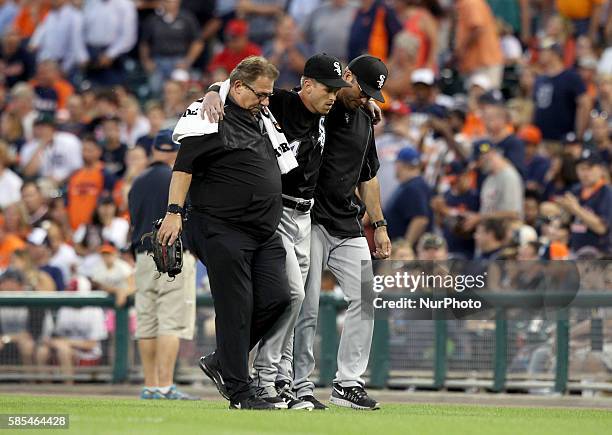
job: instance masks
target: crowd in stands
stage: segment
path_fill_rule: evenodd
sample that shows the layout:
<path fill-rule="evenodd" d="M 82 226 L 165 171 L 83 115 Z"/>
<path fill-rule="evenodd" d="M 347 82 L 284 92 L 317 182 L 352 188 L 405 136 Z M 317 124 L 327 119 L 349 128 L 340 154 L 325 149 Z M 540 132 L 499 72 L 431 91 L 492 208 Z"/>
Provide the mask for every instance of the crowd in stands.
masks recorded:
<path fill-rule="evenodd" d="M 298 85 L 307 57 L 325 51 L 347 62 L 366 51 L 386 61 L 390 75 L 385 88 L 384 119 L 376 128 L 382 203 L 394 247 L 393 257 L 402 259 L 491 258 L 546 259 L 609 259 L 612 251 L 612 1 L 606 0 L 0 0 L 0 290 L 60 291 L 101 289 L 115 295 L 120 305 L 134 289 L 127 197 L 132 181 L 147 168 L 154 136 L 163 128 L 172 128 L 190 103 L 201 96 L 210 84 L 223 79 L 246 56 L 261 54 L 274 61 L 281 72 L 276 86 L 290 89 Z M 79 317 L 88 327 L 68 332 L 78 313 L 69 312 L 47 329 L 43 347 L 35 351 L 18 326 L 28 322 L 23 313 L 13 312 L 12 317 L 2 316 L 2 333 L 15 335 L 24 362 L 45 362 L 52 356 L 62 362 L 71 354 L 94 360 L 100 354 L 94 342 L 106 336 L 100 313 Z"/>

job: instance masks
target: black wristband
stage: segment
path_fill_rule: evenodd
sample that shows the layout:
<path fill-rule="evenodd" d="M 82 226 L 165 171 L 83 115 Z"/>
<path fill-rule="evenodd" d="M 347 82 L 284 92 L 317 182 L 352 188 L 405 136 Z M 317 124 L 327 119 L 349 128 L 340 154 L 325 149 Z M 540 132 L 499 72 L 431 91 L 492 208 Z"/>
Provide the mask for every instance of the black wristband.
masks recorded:
<path fill-rule="evenodd" d="M 177 204 L 169 204 L 167 208 L 167 213 L 183 215 L 184 210 L 183 207 L 182 207 Z"/>
<path fill-rule="evenodd" d="M 218 85 L 212 84 L 214 85 L 209 86 L 206 92 L 206 93 L 210 92 L 214 92 L 219 93 L 220 91 L 220 86 Z"/>
<path fill-rule="evenodd" d="M 372 224 L 374 229 L 378 229 L 380 227 L 387 226 L 387 221 L 384 219 L 377 221 Z"/>

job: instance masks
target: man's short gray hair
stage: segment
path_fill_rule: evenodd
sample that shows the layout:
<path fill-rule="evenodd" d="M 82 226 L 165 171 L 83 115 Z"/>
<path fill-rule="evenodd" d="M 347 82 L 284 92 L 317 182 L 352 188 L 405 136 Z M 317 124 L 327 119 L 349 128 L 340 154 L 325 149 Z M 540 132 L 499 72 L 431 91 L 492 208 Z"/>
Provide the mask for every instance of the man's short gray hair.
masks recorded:
<path fill-rule="evenodd" d="M 238 80 L 245 83 L 252 83 L 262 76 L 275 80 L 279 77 L 279 72 L 275 65 L 263 57 L 259 56 L 249 56 L 241 61 L 232 71 L 230 74 L 230 84 L 234 84 Z"/>

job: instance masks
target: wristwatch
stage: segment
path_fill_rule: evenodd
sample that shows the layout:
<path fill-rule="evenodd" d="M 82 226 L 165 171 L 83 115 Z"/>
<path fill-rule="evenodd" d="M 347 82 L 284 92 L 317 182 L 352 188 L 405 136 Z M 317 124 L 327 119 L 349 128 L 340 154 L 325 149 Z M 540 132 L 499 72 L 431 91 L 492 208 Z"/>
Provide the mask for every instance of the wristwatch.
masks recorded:
<path fill-rule="evenodd" d="M 387 226 L 387 221 L 384 219 L 377 221 L 372 224 L 374 229 L 378 229 L 380 227 Z"/>
<path fill-rule="evenodd" d="M 183 207 L 182 207 L 177 204 L 169 204 L 167 208 L 167 213 L 172 214 L 177 214 L 182 215 L 184 211 Z"/>

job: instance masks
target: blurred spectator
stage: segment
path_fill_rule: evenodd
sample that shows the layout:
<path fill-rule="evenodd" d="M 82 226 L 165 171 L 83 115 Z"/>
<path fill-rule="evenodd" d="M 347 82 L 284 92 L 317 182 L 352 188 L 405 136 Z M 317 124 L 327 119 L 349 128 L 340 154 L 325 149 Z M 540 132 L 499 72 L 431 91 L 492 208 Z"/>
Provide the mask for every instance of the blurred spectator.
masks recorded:
<path fill-rule="evenodd" d="M 473 175 L 461 161 L 454 161 L 449 165 L 448 174 L 451 178 L 450 183 L 450 189 L 440 196 L 433 198 L 431 202 L 431 207 L 435 214 L 437 222 L 441 229 L 448 246 L 448 251 L 456 258 L 471 259 L 474 254 L 474 243 L 473 234 L 469 231 L 465 231 L 463 224 L 467 212 L 476 213 L 479 209 L 479 195 L 472 185 Z"/>
<path fill-rule="evenodd" d="M 72 229 L 75 230 L 83 224 L 91 223 L 92 216 L 96 206 L 98 197 L 105 191 L 110 192 L 113 188 L 115 177 L 105 168 L 101 158 L 103 151 L 103 146 L 90 135 L 84 137 L 82 149 L 83 167 L 72 174 L 69 179 L 67 185 L 67 205 L 70 224 Z"/>
<path fill-rule="evenodd" d="M 260 46 L 264 44 L 272 38 L 274 34 L 274 25 L 277 17 L 283 13 L 287 4 L 287 0 L 237 0 L 235 8 L 236 17 L 242 19 L 247 19 L 249 26 L 249 39 Z"/>
<path fill-rule="evenodd" d="M 606 74 L 600 74 L 597 79 L 598 90 L 597 91 L 597 97 L 594 104 L 594 108 L 600 117 L 605 117 L 604 112 L 607 116 L 608 125 L 612 128 L 612 70 Z"/>
<path fill-rule="evenodd" d="M 117 207 L 109 194 L 104 194 L 98 199 L 98 204 L 94 212 L 91 224 L 82 225 L 74 232 L 74 241 L 77 245 L 77 251 L 82 255 L 84 253 L 91 254 L 95 254 L 103 242 L 109 242 L 120 249 L 127 247 L 127 238 L 129 227 L 129 223 L 123 218 L 117 216 Z"/>
<path fill-rule="evenodd" d="M 612 138 L 611 140 L 612 129 L 610 126 L 608 118 L 611 116 L 604 112 L 602 113 L 593 110 L 591 117 L 591 140 L 590 147 L 600 155 L 608 167 L 612 164 Z"/>
<path fill-rule="evenodd" d="M 10 155 L 8 145 L 0 139 L 0 191 L 2 194 L 0 197 L 0 210 L 4 209 L 8 205 L 21 200 L 21 193 L 20 193 L 23 182 L 20 176 L 18 175 L 9 168 L 13 162 L 13 160 Z"/>
<path fill-rule="evenodd" d="M 531 21 L 530 0 L 487 0 L 487 2 L 491 8 L 493 14 L 509 25 L 512 33 L 520 36 L 520 40 L 526 45 L 529 41 L 531 32 Z"/>
<path fill-rule="evenodd" d="M 47 200 L 43 195 L 40 187 L 35 181 L 28 181 L 23 184 L 21 190 L 21 195 L 27 214 L 28 224 L 32 227 L 38 226 L 45 220 L 49 220 L 49 210 Z"/>
<path fill-rule="evenodd" d="M 393 47 L 387 64 L 389 72 L 389 77 L 385 85 L 385 92 L 394 98 L 401 100 L 405 99 L 410 93 L 412 89 L 411 82 L 412 72 L 415 67 L 419 44 L 418 39 L 405 31 L 401 31 L 394 36 Z"/>
<path fill-rule="evenodd" d="M 411 81 L 413 92 L 413 96 L 410 100 L 411 120 L 414 124 L 417 113 L 421 121 L 416 123 L 417 127 L 432 117 L 443 118 L 446 116 L 446 109 L 442 106 L 436 103 L 436 99 L 435 76 L 433 70 L 429 69 L 417 69 L 411 73 Z"/>
<path fill-rule="evenodd" d="M 545 186 L 548 181 L 546 177 L 551 166 L 551 162 L 549 158 L 540 153 L 539 149 L 542 139 L 542 135 L 539 129 L 532 125 L 527 125 L 518 130 L 518 137 L 525 143 L 525 156 L 524 165 L 525 169 L 524 176 L 526 188 L 534 190 L 543 194 Z"/>
<path fill-rule="evenodd" d="M 38 111 L 54 114 L 58 111 L 66 108 L 67 100 L 74 92 L 73 86 L 68 82 L 62 78 L 57 62 L 53 60 L 46 60 L 39 63 L 36 68 L 36 73 L 30 84 L 33 88 L 36 95 L 35 106 Z"/>
<path fill-rule="evenodd" d="M 349 59 L 353 59 L 361 55 L 366 53 L 379 58 L 385 61 L 390 53 L 392 48 L 392 43 L 396 34 L 401 31 L 402 27 L 395 12 L 381 0 L 361 0 L 359 8 L 354 18 L 350 31 L 348 47 L 348 55 Z"/>
<path fill-rule="evenodd" d="M 134 180 L 148 167 L 148 157 L 144 148 L 137 146 L 136 147 L 129 149 L 126 155 L 126 171 L 124 175 L 115 185 L 113 191 L 113 196 L 114 200 L 117 205 L 120 215 L 128 215 L 127 211 L 128 207 L 127 197 Z"/>
<path fill-rule="evenodd" d="M 56 131 L 56 122 L 52 115 L 42 112 L 36 120 L 34 128 L 34 140 L 26 143 L 20 151 L 20 163 L 24 176 L 28 177 L 41 176 L 51 179 L 59 186 L 69 177 L 72 172 L 82 167 L 81 143 L 77 137 L 69 133 Z"/>
<path fill-rule="evenodd" d="M 26 49 L 23 45 L 19 34 L 14 29 L 8 28 L 2 35 L 2 39 L 0 59 L 1 59 L 0 70 L 4 78 L 6 86 L 9 88 L 13 87 L 16 83 L 29 80 L 33 74 L 34 70 L 34 58 Z"/>
<path fill-rule="evenodd" d="M 59 268 L 61 270 L 64 283 L 70 283 L 74 273 L 76 272 L 79 261 L 79 259 L 73 247 L 68 244 L 66 236 L 60 226 L 56 223 L 52 221 L 43 221 L 43 227 L 47 233 L 51 255 L 49 261 L 49 265 Z"/>
<path fill-rule="evenodd" d="M 131 0 L 90 0 L 85 2 L 83 10 L 84 20 L 84 38 L 89 57 L 89 63 L 87 67 L 87 78 L 99 86 L 108 86 L 121 83 L 124 79 L 123 57 L 134 48 L 137 40 L 138 27 L 136 6 Z"/>
<path fill-rule="evenodd" d="M 456 5 L 457 23 L 455 52 L 459 65 L 459 70 L 466 75 L 469 82 L 476 74 L 481 74 L 487 77 L 492 88 L 498 89 L 501 85 L 503 70 L 503 62 L 500 42 L 495 21 L 490 9 L 485 0 L 457 0 Z"/>
<path fill-rule="evenodd" d="M 398 16 L 405 30 L 419 41 L 419 46 L 415 64 L 415 68 L 427 68 L 437 71 L 438 57 L 438 36 L 440 29 L 439 20 L 444 16 L 444 12 L 438 0 L 396 0 L 395 3 Z"/>
<path fill-rule="evenodd" d="M 4 35 L 7 29 L 9 29 L 13 22 L 17 14 L 18 9 L 15 3 L 11 0 L 0 0 L 0 35 Z"/>
<path fill-rule="evenodd" d="M 121 106 L 119 109 L 119 114 L 123 122 L 121 126 L 121 141 L 130 147 L 134 146 L 139 138 L 148 134 L 150 129 L 150 123 L 146 116 L 142 114 L 138 100 L 134 97 L 130 96 L 123 101 Z"/>
<path fill-rule="evenodd" d="M 514 134 L 507 109 L 504 104 L 503 98 L 500 91 L 495 90 L 481 97 L 483 119 L 485 126 L 487 135 L 491 140 L 494 147 L 502 151 L 503 156 L 513 164 L 516 169 L 521 175 L 525 175 L 525 145 L 523 141 Z"/>
<path fill-rule="evenodd" d="M 576 172 L 576 164 L 584 148 L 582 142 L 576 138 L 575 133 L 571 132 L 566 134 L 561 142 L 562 148 L 560 155 L 553 155 L 551 163 L 551 168 L 546 177 L 549 181 L 546 188 L 544 197 L 548 199 L 553 198 L 557 195 L 563 194 L 575 184 L 579 181 Z"/>
<path fill-rule="evenodd" d="M 263 48 L 263 55 L 278 68 L 280 75 L 275 81 L 275 87 L 285 89 L 291 89 L 298 83 L 303 72 L 306 59 L 309 55 L 308 47 L 302 42 L 301 34 L 296 30 L 297 26 L 295 22 L 291 16 L 286 15 L 279 18 L 277 24 L 275 37 L 267 44 Z"/>
<path fill-rule="evenodd" d="M 326 53 L 336 57 L 346 64 L 349 60 L 348 53 L 349 34 L 355 14 L 356 8 L 354 2 L 347 0 L 328 0 L 319 7 L 313 10 L 305 22 L 303 29 L 306 42 L 310 44 L 314 53 Z M 388 81 L 385 88 L 388 89 Z"/>
<path fill-rule="evenodd" d="M 487 175 L 480 190 L 480 205 L 479 214 L 467 213 L 464 225 L 466 231 L 473 229 L 477 223 L 486 218 L 507 219 L 523 219 L 523 199 L 524 189 L 522 180 L 520 175 L 514 167 L 490 141 L 482 140 L 474 143 L 474 154 L 473 158 L 478 168 Z"/>
<path fill-rule="evenodd" d="M 256 56 L 261 54 L 261 48 L 249 40 L 248 32 L 249 24 L 244 20 L 239 20 L 235 19 L 230 21 L 225 28 L 225 46 L 221 52 L 214 56 L 209 66 L 209 71 L 213 73 L 219 69 L 223 70 L 224 76 L 229 78 L 229 74 L 241 60 L 249 56 Z"/>
<path fill-rule="evenodd" d="M 605 168 L 603 161 L 599 155 L 589 150 L 584 150 L 576 165 L 579 184 L 563 196 L 556 199 L 557 203 L 573 216 L 571 231 L 570 247 L 573 253 L 585 247 L 593 247 L 606 254 L 612 251 L 612 239 L 610 229 L 612 221 L 612 189 L 605 178 Z"/>
<path fill-rule="evenodd" d="M 528 124 L 532 124 L 534 111 L 533 90 L 535 82 L 536 76 L 534 68 L 526 65 L 520 67 L 519 72 L 519 88 L 517 93 L 515 93 L 513 98 L 508 101 L 507 105 L 513 126 L 518 129 Z"/>
<path fill-rule="evenodd" d="M 107 339 L 107 332 L 105 326 L 103 309 L 98 307 L 87 307 L 81 308 L 63 307 L 58 310 L 54 329 L 50 335 L 43 338 L 42 344 L 36 351 L 36 363 L 40 366 L 47 364 L 52 361 L 58 361 L 62 375 L 66 377 L 65 383 L 70 384 L 74 383 L 74 366 L 91 366 L 99 364 L 102 354 L 101 341 Z M 89 283 L 84 278 L 75 282 L 73 290 L 86 295 L 90 290 Z"/>
<path fill-rule="evenodd" d="M 171 80 L 164 83 L 163 98 L 163 108 L 165 116 L 165 120 L 162 128 L 174 128 L 178 120 L 184 113 L 188 105 L 185 98 L 185 90 L 180 82 Z"/>
<path fill-rule="evenodd" d="M 399 151 L 403 148 L 413 145 L 408 138 L 407 125 L 407 116 L 409 113 L 409 108 L 403 103 L 396 101 L 390 105 L 384 121 L 375 126 L 376 144 L 377 151 L 380 167 L 377 173 L 377 177 L 380 185 L 381 207 L 385 208 L 398 185 L 397 179 L 395 175 L 395 164 Z"/>
<path fill-rule="evenodd" d="M 84 112 L 84 100 L 82 94 L 74 94 L 67 98 L 65 113 L 63 119 L 59 120 L 58 128 L 62 131 L 71 133 L 78 137 L 82 137 L 86 130 L 86 115 Z"/>
<path fill-rule="evenodd" d="M 118 253 L 116 247 L 109 243 L 104 243 L 99 249 L 102 259 L 93 270 L 91 275 L 91 279 L 94 289 L 104 291 L 115 296 L 115 300 L 116 306 L 121 307 L 125 305 L 128 296 L 135 292 L 134 272 L 132 267 L 123 260 L 118 257 Z"/>
<path fill-rule="evenodd" d="M 523 50 L 520 41 L 514 34 L 510 25 L 502 21 L 498 21 L 497 23 L 500 40 L 503 59 L 506 68 L 516 66 L 521 62 L 523 55 Z"/>
<path fill-rule="evenodd" d="M 388 223 L 389 239 L 405 238 L 408 243 L 413 247 L 421 236 L 432 225 L 432 213 L 430 207 L 431 192 L 421 175 L 421 161 L 419 152 L 410 146 L 399 151 L 396 162 L 396 176 L 400 184 L 389 201 L 384 213 Z"/>
<path fill-rule="evenodd" d="M 21 123 L 22 126 L 23 138 L 30 141 L 33 137 L 33 124 L 38 115 L 34 105 L 35 94 L 33 88 L 29 85 L 25 83 L 18 83 L 11 89 L 10 96 L 11 100 L 7 110 L 16 116 Z"/>
<path fill-rule="evenodd" d="M 188 70 L 203 50 L 203 42 L 200 38 L 200 29 L 197 20 L 193 14 L 180 8 L 180 0 L 162 0 L 160 9 L 153 15 L 149 16 L 143 24 L 143 32 L 140 42 L 140 60 L 145 70 L 150 76 L 150 86 L 154 94 L 158 94 L 162 89 L 164 81 L 170 78 L 172 72 L 176 69 Z"/>
<path fill-rule="evenodd" d="M 2 137 L 7 143 L 12 156 L 19 153 L 18 152 L 25 142 L 23 128 L 21 121 L 15 113 L 8 111 L 4 111 L 0 116 L 0 133 Z"/>
<path fill-rule="evenodd" d="M 28 222 L 28 214 L 23 200 L 22 202 L 14 203 L 7 206 L 3 209 L 4 223 L 6 232 L 15 235 L 24 241 L 30 231 Z"/>
<path fill-rule="evenodd" d="M 563 19 L 560 15 L 552 15 L 547 20 L 539 39 L 540 45 L 543 41 L 550 40 L 556 42 L 559 46 L 564 65 L 567 69 L 574 65 L 576 58 L 576 39 L 574 38 L 573 31 L 571 24 Z M 539 61 L 538 53 L 534 53 L 534 57 Z"/>
<path fill-rule="evenodd" d="M 14 25 L 15 28 L 21 37 L 28 40 L 33 34 L 35 30 L 43 21 L 51 8 L 51 0 L 28 0 L 21 2 L 21 6 L 15 18 Z"/>
<path fill-rule="evenodd" d="M 538 60 L 543 73 L 536 78 L 534 89 L 534 99 L 536 107 L 534 119 L 534 124 L 541 130 L 544 141 L 559 141 L 568 132 L 575 131 L 578 138 L 581 138 L 585 130 L 591 103 L 583 81 L 574 69 L 564 69 L 560 44 L 547 40 L 540 45 L 539 58 Z"/>
<path fill-rule="evenodd" d="M 83 37 L 83 13 L 73 5 L 70 0 L 51 0 L 51 9 L 45 18 L 36 29 L 29 42 L 31 49 L 36 50 L 38 63 L 44 60 L 55 60 L 60 65 L 62 70 L 69 78 L 73 79 L 77 68 L 82 65 L 88 60 L 88 56 Z"/>
<path fill-rule="evenodd" d="M 17 235 L 7 231 L 4 216 L 0 214 L 0 271 L 4 271 L 10 264 L 12 255 L 15 251 L 23 249 L 25 245 L 24 241 Z"/>
<path fill-rule="evenodd" d="M 36 266 L 27 250 L 23 249 L 24 250 L 16 250 L 11 257 L 10 268 L 19 272 L 25 277 L 26 282 L 26 286 L 29 290 L 38 291 L 56 291 L 57 289 L 54 279 L 49 273 Z"/>
<path fill-rule="evenodd" d="M 154 139 L 158 132 L 161 130 L 165 120 L 164 111 L 162 105 L 157 101 L 149 101 L 145 106 L 145 112 L 149 125 L 149 129 L 147 133 L 137 139 L 135 145 L 139 146 L 145 149 L 147 155 L 150 155 Z"/>
<path fill-rule="evenodd" d="M 597 65 L 597 61 L 595 57 L 590 55 L 579 57 L 577 62 L 578 66 L 577 70 L 582 80 L 585 85 L 586 91 L 590 98 L 594 101 L 597 95 L 596 74 Z"/>
<path fill-rule="evenodd" d="M 559 12 L 562 16 L 572 21 L 575 32 L 577 36 L 586 35 L 593 41 L 597 40 L 598 34 L 598 21 L 600 18 L 605 0 L 556 0 L 556 5 Z"/>
<path fill-rule="evenodd" d="M 66 289 L 64 278 L 61 269 L 50 264 L 51 254 L 51 246 L 48 234 L 43 228 L 38 227 L 33 229 L 26 239 L 27 245 L 27 251 L 32 262 L 40 270 L 47 273 L 53 279 L 55 286 L 55 290 L 62 291 Z"/>
<path fill-rule="evenodd" d="M 106 169 L 113 175 L 120 178 L 125 172 L 125 158 L 128 148 L 126 144 L 121 141 L 121 132 L 120 128 L 121 120 L 118 116 L 107 116 L 101 122 L 103 134 L 103 141 L 104 149 L 102 157 Z"/>
<path fill-rule="evenodd" d="M 19 353 L 20 361 L 22 365 L 30 365 L 33 363 L 34 343 L 32 336 L 28 330 L 29 324 L 29 310 L 25 307 L 0 307 L 0 335 L 2 339 L 0 341 L 0 353 L 5 346 L 12 344 L 16 345 Z M 0 275 L 0 292 L 5 291 L 27 291 L 25 278 L 19 271 L 13 270 L 8 270 Z"/>
<path fill-rule="evenodd" d="M 297 1 L 293 0 L 289 0 L 286 7 L 287 13 L 291 17 L 298 27 L 302 27 L 307 18 L 312 15 L 312 13 L 318 9 L 323 1 L 324 0 L 303 0 Z"/>
<path fill-rule="evenodd" d="M 524 197 L 524 204 L 523 208 L 524 212 L 524 223 L 530 226 L 535 228 L 538 224 L 539 207 L 540 199 L 538 192 L 530 189 L 526 189 Z"/>
<path fill-rule="evenodd" d="M 417 260 L 422 261 L 444 261 L 448 259 L 448 250 L 446 241 L 441 237 L 432 233 L 424 233 L 417 243 L 416 253 L 417 251 Z"/>
<path fill-rule="evenodd" d="M 499 257 L 504 247 L 504 243 L 506 236 L 506 225 L 504 219 L 494 218 L 485 218 L 477 226 L 474 236 L 477 252 L 474 259 L 481 260 L 494 260 Z"/>

